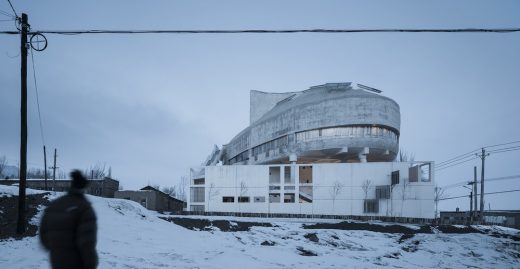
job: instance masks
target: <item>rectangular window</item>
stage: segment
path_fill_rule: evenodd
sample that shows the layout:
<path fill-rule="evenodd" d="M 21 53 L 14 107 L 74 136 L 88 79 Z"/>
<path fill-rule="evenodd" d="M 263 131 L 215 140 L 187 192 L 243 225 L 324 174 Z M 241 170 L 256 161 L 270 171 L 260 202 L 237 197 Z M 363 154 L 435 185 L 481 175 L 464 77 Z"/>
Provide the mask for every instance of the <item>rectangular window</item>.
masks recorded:
<path fill-rule="evenodd" d="M 390 185 L 385 185 L 383 186 L 376 186 L 376 199 L 390 199 Z"/>
<path fill-rule="evenodd" d="M 264 203 L 265 201 L 265 197 L 263 196 L 256 196 L 258 197 L 254 197 L 254 202 L 257 203 Z"/>
<path fill-rule="evenodd" d="M 222 197 L 223 204 L 224 203 L 234 203 L 234 197 L 232 196 L 226 196 Z"/>
<path fill-rule="evenodd" d="M 199 179 L 194 179 L 194 183 L 192 184 L 197 185 L 204 185 L 205 183 L 205 179 L 203 178 L 197 178 Z"/>
<path fill-rule="evenodd" d="M 271 166 L 273 167 L 269 167 L 269 183 L 272 184 L 280 184 L 280 167 L 278 166 Z"/>
<path fill-rule="evenodd" d="M 290 166 L 285 166 L 284 169 L 284 181 L 285 183 L 294 184 L 294 177 L 291 177 L 291 171 L 292 167 Z"/>
<path fill-rule="evenodd" d="M 285 193 L 284 196 L 284 203 L 295 203 L 295 194 L 293 193 Z"/>
<path fill-rule="evenodd" d="M 295 186 L 284 186 L 284 190 L 295 190 Z"/>
<path fill-rule="evenodd" d="M 204 202 L 205 200 L 205 188 L 203 187 L 192 187 L 190 190 L 190 201 L 193 202 Z"/>
<path fill-rule="evenodd" d="M 410 167 L 409 170 L 409 182 L 417 182 L 419 181 L 420 171 L 420 166 L 416 165 L 417 166 Z"/>
<path fill-rule="evenodd" d="M 299 202 L 302 203 L 312 203 L 313 199 L 313 190 L 311 186 L 301 186 L 299 189 Z"/>
<path fill-rule="evenodd" d="M 420 174 L 421 182 L 430 182 L 431 180 L 431 163 L 427 163 L 420 166 Z"/>
<path fill-rule="evenodd" d="M 249 203 L 250 201 L 250 197 L 246 196 L 239 196 L 238 198 L 238 202 L 241 203 Z"/>
<path fill-rule="evenodd" d="M 400 175 L 399 174 L 399 170 L 395 171 L 394 170 L 391 174 L 391 185 L 394 185 L 399 184 Z"/>
<path fill-rule="evenodd" d="M 202 205 L 191 205 L 190 207 L 190 211 L 200 212 L 204 211 L 204 206 Z"/>
<path fill-rule="evenodd" d="M 312 184 L 312 166 L 300 166 L 299 169 L 299 180 L 300 184 Z"/>
<path fill-rule="evenodd" d="M 364 200 L 364 213 L 378 213 L 379 211 L 379 205 L 378 200 L 374 199 L 368 199 Z"/>
<path fill-rule="evenodd" d="M 269 190 L 279 190 L 282 188 L 279 186 L 269 186 Z"/>
<path fill-rule="evenodd" d="M 269 196 L 269 202 L 272 203 L 280 203 L 280 194 L 278 193 L 270 193 Z"/>

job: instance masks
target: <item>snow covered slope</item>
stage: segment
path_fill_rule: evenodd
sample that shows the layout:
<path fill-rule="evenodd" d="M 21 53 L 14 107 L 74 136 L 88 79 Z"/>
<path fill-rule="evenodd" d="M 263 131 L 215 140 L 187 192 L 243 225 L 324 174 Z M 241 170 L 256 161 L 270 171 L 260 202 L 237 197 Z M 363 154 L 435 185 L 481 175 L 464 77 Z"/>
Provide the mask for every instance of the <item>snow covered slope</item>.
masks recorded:
<path fill-rule="evenodd" d="M 251 227 L 249 231 L 223 232 L 216 228 L 205 231 L 190 230 L 159 218 L 159 214 L 145 209 L 137 203 L 131 201 L 88 196 L 96 211 L 98 218 L 98 251 L 100 259 L 100 268 L 288 268 L 371 268 L 386 267 L 409 268 L 520 268 L 520 242 L 505 238 L 498 238 L 485 234 L 476 233 L 466 234 L 447 234 L 443 233 L 417 234 L 410 238 L 398 233 L 385 233 L 366 231 L 323 229 L 304 229 L 301 225 L 315 223 L 321 220 L 229 218 L 209 218 L 215 220 L 271 222 L 273 227 Z M 30 237 L 19 240 L 8 239 L 0 242 L 0 268 L 49 268 L 47 255 L 39 245 L 37 237 Z M 495 228 L 502 233 L 518 234 L 518 230 Z M 0 186 L 0 193 L 17 193 L 4 186 Z M 37 224 L 41 215 L 36 215 L 32 221 Z M 418 229 L 418 226 L 408 225 L 412 229 Z M 337 223 L 333 219 L 328 223 Z"/>

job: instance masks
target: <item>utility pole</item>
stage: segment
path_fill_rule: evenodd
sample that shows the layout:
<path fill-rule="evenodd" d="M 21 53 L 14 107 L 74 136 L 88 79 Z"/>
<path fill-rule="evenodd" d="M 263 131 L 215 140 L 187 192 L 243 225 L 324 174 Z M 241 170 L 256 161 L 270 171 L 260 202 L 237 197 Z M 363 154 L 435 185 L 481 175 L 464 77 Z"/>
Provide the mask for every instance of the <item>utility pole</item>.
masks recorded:
<path fill-rule="evenodd" d="M 47 167 L 46 152 L 46 148 L 44 144 L 43 148 L 44 158 L 44 174 L 45 186 L 45 190 L 48 190 L 47 181 Z"/>
<path fill-rule="evenodd" d="M 480 220 L 482 221 L 484 217 L 483 213 L 484 209 L 484 189 L 485 169 L 485 160 L 486 156 L 489 156 L 489 153 L 486 154 L 485 149 L 486 148 L 482 148 L 481 154 L 476 154 L 477 156 L 481 158 L 482 163 L 481 170 L 481 186 L 480 205 Z"/>
<path fill-rule="evenodd" d="M 474 198 L 475 196 L 474 203 L 474 210 L 475 208 L 474 215 L 474 219 L 478 218 L 477 217 L 477 201 L 478 197 L 477 186 L 477 168 L 478 167 L 474 166 L 474 175 L 473 188 Z"/>
<path fill-rule="evenodd" d="M 469 194 L 470 202 L 470 208 L 468 221 L 470 225 L 471 224 L 473 220 L 473 195 L 472 188 L 471 188 L 467 186 L 462 186 L 465 188 L 469 190 L 470 190 L 470 196 Z"/>
<path fill-rule="evenodd" d="M 55 191 L 55 187 L 56 187 L 55 183 L 56 167 L 57 169 L 56 164 L 57 151 L 55 147 L 54 154 L 54 164 L 52 168 L 53 170 L 53 191 Z"/>
<path fill-rule="evenodd" d="M 21 62 L 21 110 L 20 155 L 19 184 L 18 209 L 17 230 L 17 234 L 21 234 L 25 233 L 26 227 L 25 205 L 26 195 L 27 158 L 27 84 L 27 49 L 28 19 L 27 13 L 22 13 L 21 24 L 21 44 L 20 48 Z"/>
<path fill-rule="evenodd" d="M 473 192 L 471 191 L 469 196 L 470 200 L 470 224 L 472 223 L 473 215 Z"/>

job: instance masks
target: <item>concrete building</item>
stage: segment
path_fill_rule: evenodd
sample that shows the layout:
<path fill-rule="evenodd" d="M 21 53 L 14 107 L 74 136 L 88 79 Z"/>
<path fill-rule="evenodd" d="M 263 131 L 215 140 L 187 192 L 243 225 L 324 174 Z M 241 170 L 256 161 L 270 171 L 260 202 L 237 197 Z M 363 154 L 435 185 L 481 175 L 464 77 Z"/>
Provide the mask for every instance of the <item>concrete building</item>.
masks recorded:
<path fill-rule="evenodd" d="M 254 165 L 208 166 L 192 170 L 189 206 L 190 211 L 233 212 L 281 214 L 333 215 L 406 217 L 411 218 L 434 218 L 434 188 L 431 170 L 431 163 L 397 162 L 377 163 L 348 163 L 273 165 Z"/>
<path fill-rule="evenodd" d="M 378 90 L 360 84 L 348 83 L 328 83 L 299 92 L 279 93 L 250 92 L 250 125 L 221 148 L 216 147 L 201 167 L 192 168 L 190 175 L 189 211 L 195 211 L 294 214 L 373 216 L 419 218 L 434 218 L 434 164 L 430 162 L 394 162 L 399 149 L 400 111 L 396 102 L 379 94 Z"/>
<path fill-rule="evenodd" d="M 109 198 L 113 198 L 115 193 L 119 187 L 119 181 L 108 177 L 101 179 L 89 179 L 89 184 L 85 191 L 86 194 Z M 47 188 L 45 188 L 45 179 L 27 179 L 26 183 L 27 188 L 42 190 L 52 190 L 60 192 L 65 192 L 69 190 L 71 181 L 68 179 L 58 179 L 54 182 L 52 179 L 47 181 Z M 11 185 L 20 183 L 18 179 L 12 180 L 0 180 L 0 184 L 5 185 Z"/>
<path fill-rule="evenodd" d="M 351 83 L 330 83 L 299 92 L 280 93 L 250 92 L 250 126 L 243 130 L 221 149 L 216 148 L 206 161 L 205 165 L 212 165 L 221 162 L 225 165 L 238 164 L 257 164 L 288 163 L 293 159 L 300 163 L 327 162 L 368 162 L 394 161 L 399 148 L 400 112 L 399 105 L 391 99 L 367 90 L 365 85 Z"/>
<path fill-rule="evenodd" d="M 173 212 L 182 212 L 185 207 L 185 202 L 172 197 L 165 193 L 150 186 L 147 186 L 137 191 L 129 190 L 119 191 L 115 192 L 115 198 L 125 199 L 134 201 L 140 203 L 144 207 L 150 210 L 158 211 Z"/>

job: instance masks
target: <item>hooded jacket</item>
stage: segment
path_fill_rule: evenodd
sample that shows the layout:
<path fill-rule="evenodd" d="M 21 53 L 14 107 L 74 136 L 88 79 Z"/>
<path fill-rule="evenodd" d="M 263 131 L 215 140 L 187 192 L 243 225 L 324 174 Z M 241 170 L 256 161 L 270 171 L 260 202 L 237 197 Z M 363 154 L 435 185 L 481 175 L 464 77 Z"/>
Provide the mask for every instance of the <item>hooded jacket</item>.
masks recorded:
<path fill-rule="evenodd" d="M 72 188 L 67 194 L 53 201 L 45 210 L 41 221 L 39 237 L 44 248 L 50 251 L 50 260 L 53 269 L 69 268 L 88 269 L 95 269 L 98 264 L 98 259 L 96 251 L 97 231 L 96 216 L 92 207 L 80 190 Z"/>

